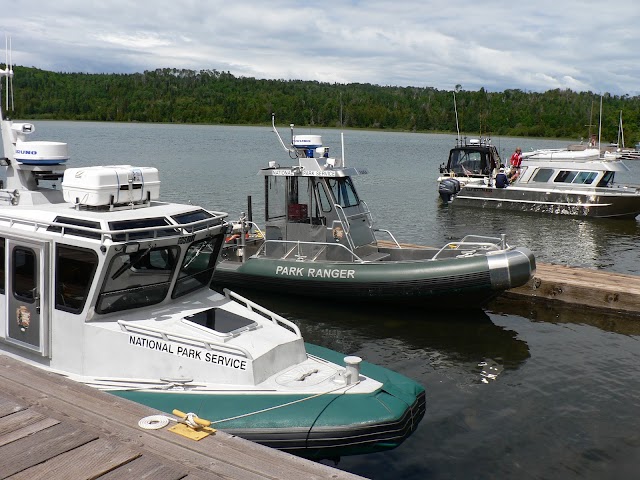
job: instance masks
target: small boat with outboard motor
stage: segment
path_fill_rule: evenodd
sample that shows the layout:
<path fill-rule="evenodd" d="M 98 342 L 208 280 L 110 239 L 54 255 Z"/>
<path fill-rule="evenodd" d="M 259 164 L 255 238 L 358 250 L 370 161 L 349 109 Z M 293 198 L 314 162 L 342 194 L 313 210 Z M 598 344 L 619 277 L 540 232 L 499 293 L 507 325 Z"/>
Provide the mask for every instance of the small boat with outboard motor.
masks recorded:
<path fill-rule="evenodd" d="M 503 165 L 497 148 L 493 145 L 488 137 L 472 138 L 462 137 L 458 135 L 456 141 L 456 145 L 450 150 L 447 162 L 440 165 L 440 174 L 437 180 L 438 184 L 438 192 L 443 202 L 449 202 L 454 195 L 458 193 L 461 187 L 469 183 L 481 185 L 487 184 L 492 177 Z"/>
<path fill-rule="evenodd" d="M 0 189 L 0 353 L 118 396 L 170 413 L 175 409 L 212 421 L 211 425 L 247 439 L 315 459 L 388 450 L 400 445 L 417 427 L 425 412 L 425 388 L 403 375 L 321 347 L 305 343 L 296 324 L 232 292 L 218 293 L 209 287 L 229 227 L 224 213 L 186 204 L 159 201 L 160 183 L 157 168 L 116 165 L 69 168 L 66 142 L 27 141 L 35 126 L 5 119 L 0 108 L 3 151 L 0 159 L 7 181 Z M 9 79 L 14 71 L 7 65 L 0 76 Z"/>
<path fill-rule="evenodd" d="M 633 218 L 640 214 L 640 186 L 619 184 L 614 181 L 616 173 L 629 171 L 622 159 L 617 157 L 569 156 L 564 152 L 554 152 L 547 150 L 531 155 L 523 154 L 521 167 L 506 188 L 498 188 L 492 181 L 481 184 L 469 183 L 463 186 L 450 198 L 451 206 L 472 206 L 513 210 L 603 218 Z"/>
<path fill-rule="evenodd" d="M 291 126 L 292 143 L 288 147 L 278 133 L 273 119 L 273 128 L 282 146 L 296 162 L 292 166 L 281 167 L 274 161 L 260 171 L 265 185 L 265 223 L 262 228 L 248 218 L 242 216 L 223 247 L 222 258 L 214 276 L 214 286 L 262 290 L 283 294 L 321 297 L 330 300 L 409 303 L 439 307 L 477 308 L 508 289 L 525 284 L 535 271 L 535 258 L 529 249 L 508 246 L 505 237 L 481 237 L 472 235 L 436 248 L 402 246 L 389 230 L 375 228 L 370 210 L 356 190 L 354 178 L 367 173 L 364 169 L 345 165 L 344 158 L 332 158 L 319 135 L 295 135 Z"/>

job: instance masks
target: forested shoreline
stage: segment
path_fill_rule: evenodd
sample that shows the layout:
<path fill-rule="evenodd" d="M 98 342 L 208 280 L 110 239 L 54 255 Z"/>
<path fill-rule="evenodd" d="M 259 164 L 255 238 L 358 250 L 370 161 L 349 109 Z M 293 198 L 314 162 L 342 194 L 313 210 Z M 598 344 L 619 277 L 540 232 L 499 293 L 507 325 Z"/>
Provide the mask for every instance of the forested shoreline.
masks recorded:
<path fill-rule="evenodd" d="M 235 76 L 228 72 L 209 70 L 160 69 L 131 74 L 58 73 L 34 68 L 15 66 L 13 82 L 14 111 L 9 112 L 14 118 L 98 121 L 261 125 L 270 123 L 274 111 L 280 123 L 294 123 L 299 126 L 375 129 L 421 132 L 456 132 L 453 92 L 427 87 L 397 87 L 366 84 L 344 84 L 294 80 L 265 80 Z M 600 93 L 555 89 L 540 93 L 511 89 L 501 92 L 467 91 L 458 84 L 455 93 L 460 131 L 474 135 L 544 137 L 586 140 L 590 131 L 598 134 Z M 640 97 L 603 94 L 602 142 L 617 142 L 619 119 L 622 111 L 625 146 L 632 146 L 640 140 Z"/>

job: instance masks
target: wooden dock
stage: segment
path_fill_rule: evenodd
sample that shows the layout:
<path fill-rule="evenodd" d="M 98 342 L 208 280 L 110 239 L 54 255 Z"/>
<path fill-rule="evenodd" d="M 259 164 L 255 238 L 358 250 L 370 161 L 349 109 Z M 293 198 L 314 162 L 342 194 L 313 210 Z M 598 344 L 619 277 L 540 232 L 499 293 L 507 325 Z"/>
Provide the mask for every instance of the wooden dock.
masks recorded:
<path fill-rule="evenodd" d="M 533 300 L 537 300 L 559 302 L 570 306 L 583 307 L 612 312 L 617 312 L 632 315 L 640 315 L 640 277 L 598 270 L 541 263 L 537 263 L 536 271 L 533 278 L 523 286 L 509 290 L 502 295 L 507 298 L 518 298 L 527 297 Z"/>
<path fill-rule="evenodd" d="M 166 480 L 241 479 L 355 479 L 361 477 L 256 444 L 220 431 L 199 441 L 191 440 L 166 430 L 143 430 L 137 425 L 140 419 L 160 412 L 28 365 L 4 355 L 0 356 L 0 478 L 57 480 L 96 479 L 109 480 L 154 479 Z"/>

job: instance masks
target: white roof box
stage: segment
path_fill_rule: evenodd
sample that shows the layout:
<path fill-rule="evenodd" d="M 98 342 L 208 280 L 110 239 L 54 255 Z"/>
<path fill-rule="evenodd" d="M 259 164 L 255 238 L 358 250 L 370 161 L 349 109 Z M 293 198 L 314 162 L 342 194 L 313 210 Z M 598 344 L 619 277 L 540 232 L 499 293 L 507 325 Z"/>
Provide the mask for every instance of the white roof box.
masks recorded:
<path fill-rule="evenodd" d="M 29 165 L 57 165 L 65 163 L 69 158 L 67 143 L 46 141 L 34 141 L 24 142 L 19 140 L 16 142 L 15 159 L 18 163 Z"/>
<path fill-rule="evenodd" d="M 136 167 L 129 165 L 113 165 L 111 166 L 99 166 L 79 168 L 69 168 L 65 171 L 62 184 L 63 194 L 65 202 L 88 206 L 126 205 L 141 203 L 159 198 L 160 181 L 157 168 L 151 167 Z"/>

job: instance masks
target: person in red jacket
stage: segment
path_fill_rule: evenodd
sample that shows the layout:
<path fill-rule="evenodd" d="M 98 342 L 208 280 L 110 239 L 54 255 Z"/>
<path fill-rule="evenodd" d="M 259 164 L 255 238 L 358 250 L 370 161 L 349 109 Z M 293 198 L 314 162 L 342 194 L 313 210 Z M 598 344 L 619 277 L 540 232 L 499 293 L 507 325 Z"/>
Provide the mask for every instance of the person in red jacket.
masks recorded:
<path fill-rule="evenodd" d="M 513 167 L 517 167 L 515 168 L 520 169 L 522 158 L 521 148 L 517 147 L 515 151 L 512 155 L 510 159 L 510 165 Z"/>

